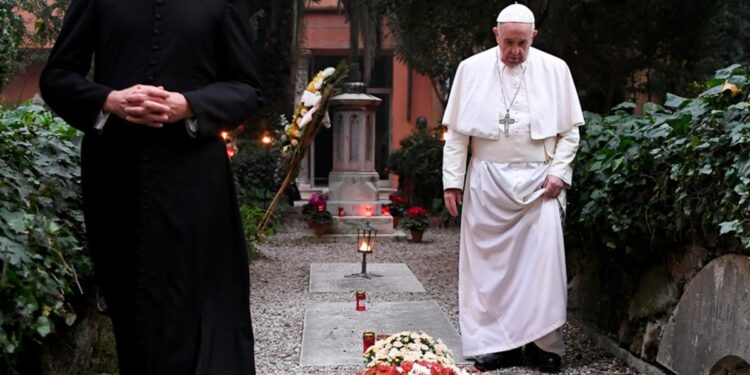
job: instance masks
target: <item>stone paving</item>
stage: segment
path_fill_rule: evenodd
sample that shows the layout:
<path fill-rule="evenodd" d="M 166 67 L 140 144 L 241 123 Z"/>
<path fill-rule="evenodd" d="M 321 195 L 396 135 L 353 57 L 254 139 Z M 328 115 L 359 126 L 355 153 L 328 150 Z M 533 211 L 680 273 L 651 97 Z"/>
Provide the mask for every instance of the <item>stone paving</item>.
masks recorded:
<path fill-rule="evenodd" d="M 308 230 L 301 221 L 294 221 L 285 227 L 267 243 L 261 245 L 262 257 L 251 263 L 251 305 L 256 343 L 255 349 L 258 374 L 353 374 L 364 369 L 364 362 L 360 365 L 303 366 L 303 336 L 306 312 L 328 306 L 338 306 L 354 313 L 354 292 L 311 292 L 310 265 L 318 263 L 346 263 L 357 264 L 362 261 L 353 244 L 343 242 L 331 243 L 315 242 L 305 238 Z M 368 256 L 368 262 L 389 264 L 404 263 L 423 287 L 425 292 L 367 292 L 370 305 L 374 306 L 410 302 L 430 303 L 443 314 L 454 332 L 458 332 L 457 288 L 458 228 L 440 229 L 430 228 L 425 234 L 425 242 L 420 244 L 406 241 L 382 241 L 377 244 L 374 255 Z M 568 323 L 564 328 L 567 351 L 564 361 L 563 374 L 634 374 L 638 373 L 598 348 L 573 324 Z M 531 369 L 521 367 L 489 373 L 494 374 L 537 374 Z M 361 327 L 349 328 L 354 345 L 361 342 Z M 442 333 L 426 332 L 447 341 L 450 337 L 441 337 Z"/>

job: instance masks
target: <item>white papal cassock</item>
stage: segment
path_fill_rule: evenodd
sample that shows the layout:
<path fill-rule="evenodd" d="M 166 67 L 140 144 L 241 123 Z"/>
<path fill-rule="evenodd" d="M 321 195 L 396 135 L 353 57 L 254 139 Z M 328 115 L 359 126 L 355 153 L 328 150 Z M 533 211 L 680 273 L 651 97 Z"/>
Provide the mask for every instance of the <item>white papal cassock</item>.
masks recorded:
<path fill-rule="evenodd" d="M 565 190 L 556 199 L 542 196 L 544 179 L 549 175 L 557 176 L 570 187 L 572 174 L 571 164 L 576 154 L 579 138 L 578 126 L 583 125 L 583 117 L 570 72 L 562 60 L 532 48 L 525 63 L 514 68 L 504 67 L 498 56 L 498 47 L 466 59 L 459 67 L 443 121 L 448 127 L 444 152 L 444 188 L 463 189 L 463 213 L 461 231 L 459 270 L 459 316 L 464 356 L 471 356 L 513 349 L 534 341 L 541 349 L 563 355 L 561 330 L 566 318 L 566 279 L 562 221 L 565 205 Z M 499 121 L 517 90 L 518 94 L 510 107 L 510 117 L 517 121 L 506 129 Z M 466 171 L 466 162 L 469 144 L 473 156 Z"/>

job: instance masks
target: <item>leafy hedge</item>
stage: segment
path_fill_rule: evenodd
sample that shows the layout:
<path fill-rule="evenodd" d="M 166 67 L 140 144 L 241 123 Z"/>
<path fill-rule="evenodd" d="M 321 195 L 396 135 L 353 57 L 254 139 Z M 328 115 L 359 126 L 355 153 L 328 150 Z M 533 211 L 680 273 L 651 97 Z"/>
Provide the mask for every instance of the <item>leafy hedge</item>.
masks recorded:
<path fill-rule="evenodd" d="M 695 241 L 714 248 L 718 246 L 731 250 L 741 247 L 747 252 L 750 246 L 750 112 L 748 98 L 750 72 L 747 66 L 736 65 L 717 71 L 714 79 L 705 83 L 705 91 L 697 97 L 689 99 L 668 95 L 664 106 L 646 104 L 643 117 L 627 113 L 635 106 L 631 103 L 625 103 L 615 108 L 614 115 L 603 117 L 589 112 L 576 164 L 576 173 L 568 228 L 587 243 L 630 252 L 688 241 Z"/>
<path fill-rule="evenodd" d="M 443 143 L 426 131 L 417 131 L 400 141 L 400 149 L 389 155 L 388 169 L 399 176 L 399 188 L 406 193 L 408 201 L 412 204 L 431 208 L 435 199 L 442 203 L 442 171 Z"/>
<path fill-rule="evenodd" d="M 4 88 L 11 75 L 15 72 L 16 68 L 15 64 L 18 53 L 18 49 L 23 40 L 21 31 L 23 26 L 22 18 L 11 11 L 11 4 L 6 0 L 0 0 L 0 91 Z"/>
<path fill-rule="evenodd" d="M 56 324 L 72 324 L 77 317 L 68 299 L 81 291 L 80 280 L 91 274 L 91 261 L 82 248 L 83 220 L 81 209 L 78 139 L 77 132 L 40 106 L 27 105 L 11 110 L 0 110 L 0 213 L 0 352 L 0 359 L 12 366 L 14 355 L 30 340 L 39 340 L 55 330 Z"/>

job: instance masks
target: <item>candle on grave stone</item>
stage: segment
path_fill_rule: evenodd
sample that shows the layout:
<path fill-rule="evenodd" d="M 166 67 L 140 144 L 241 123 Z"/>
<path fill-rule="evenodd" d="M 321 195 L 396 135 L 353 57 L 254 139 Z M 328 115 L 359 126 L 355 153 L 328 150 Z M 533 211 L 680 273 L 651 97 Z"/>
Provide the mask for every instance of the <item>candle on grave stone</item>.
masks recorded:
<path fill-rule="evenodd" d="M 341 217 L 345 216 L 345 210 L 343 206 L 339 206 L 338 209 L 338 216 Z"/>
<path fill-rule="evenodd" d="M 367 349 L 368 349 L 375 344 L 375 334 L 376 333 L 369 331 L 363 333 L 363 352 L 367 351 Z"/>
<path fill-rule="evenodd" d="M 365 291 L 360 290 L 356 292 L 356 311 L 366 311 L 366 296 Z"/>
<path fill-rule="evenodd" d="M 365 216 L 369 217 L 373 216 L 373 211 L 371 206 L 366 206 L 365 209 Z"/>

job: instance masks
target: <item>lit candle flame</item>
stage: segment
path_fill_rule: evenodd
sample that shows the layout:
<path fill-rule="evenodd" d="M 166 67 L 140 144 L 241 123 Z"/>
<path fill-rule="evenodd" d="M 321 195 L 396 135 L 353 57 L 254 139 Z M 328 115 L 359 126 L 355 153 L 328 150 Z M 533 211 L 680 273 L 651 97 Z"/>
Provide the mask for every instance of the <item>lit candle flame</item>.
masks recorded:
<path fill-rule="evenodd" d="M 366 207 L 365 208 L 365 216 L 370 217 L 373 215 L 372 208 L 373 207 L 368 206 Z"/>
<path fill-rule="evenodd" d="M 262 138 L 261 142 L 264 144 L 268 145 L 269 144 L 272 142 L 272 138 L 268 135 L 264 135 Z"/>
<path fill-rule="evenodd" d="M 222 139 L 227 140 L 229 138 L 229 134 L 226 132 L 221 132 L 221 135 Z"/>
<path fill-rule="evenodd" d="M 366 239 L 361 239 L 360 242 L 359 251 L 366 252 L 371 252 L 372 250 L 372 249 L 370 245 Z"/>

